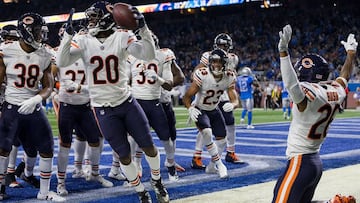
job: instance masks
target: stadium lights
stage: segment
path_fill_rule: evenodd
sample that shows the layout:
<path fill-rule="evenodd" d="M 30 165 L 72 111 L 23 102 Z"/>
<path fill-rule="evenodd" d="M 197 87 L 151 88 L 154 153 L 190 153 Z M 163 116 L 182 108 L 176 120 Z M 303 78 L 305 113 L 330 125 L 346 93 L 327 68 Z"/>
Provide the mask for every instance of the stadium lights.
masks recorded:
<path fill-rule="evenodd" d="M 206 11 L 206 7 L 215 6 L 230 5 L 237 4 L 241 4 L 245 2 L 245 0 L 216 0 L 217 1 L 211 0 L 189 0 L 187 1 L 175 2 L 159 3 L 143 5 L 136 6 L 140 12 L 145 13 L 149 13 L 165 11 L 178 10 L 184 10 L 196 8 L 201 8 L 202 11 Z M 60 15 L 45 16 L 44 18 L 47 23 L 53 23 L 64 22 L 68 19 L 68 14 L 58 14 Z M 80 20 L 86 17 L 85 16 L 84 12 L 78 12 L 73 14 L 73 20 Z M 10 24 L 17 25 L 17 20 L 10 21 L 0 22 L 0 27 Z M 260 1 L 258 0 L 250 0 L 251 1 Z M 246 0 L 247 3 L 249 0 Z"/>

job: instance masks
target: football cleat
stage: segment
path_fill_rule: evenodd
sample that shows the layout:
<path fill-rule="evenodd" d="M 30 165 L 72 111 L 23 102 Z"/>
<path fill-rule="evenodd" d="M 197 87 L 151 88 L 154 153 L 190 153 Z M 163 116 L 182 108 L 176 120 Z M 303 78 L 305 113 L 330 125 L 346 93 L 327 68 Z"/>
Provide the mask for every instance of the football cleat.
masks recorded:
<path fill-rule="evenodd" d="M 20 178 L 22 173 L 24 172 L 25 166 L 25 161 L 24 163 L 23 161 L 19 163 L 15 170 L 15 175 Z"/>
<path fill-rule="evenodd" d="M 121 172 L 119 173 L 113 172 L 111 169 L 108 174 L 108 177 L 114 179 L 122 181 L 120 180 L 126 180 L 126 178 Z"/>
<path fill-rule="evenodd" d="M 226 166 L 220 161 L 221 162 L 216 163 L 216 166 L 218 170 L 218 173 L 221 179 L 224 179 L 229 177 L 228 175 Z"/>
<path fill-rule="evenodd" d="M 0 201 L 3 200 L 5 200 L 9 198 L 5 191 L 6 187 L 5 185 L 0 185 Z"/>
<path fill-rule="evenodd" d="M 179 180 L 179 177 L 176 171 L 175 165 L 171 166 L 166 167 L 168 168 L 168 173 L 169 181 L 171 182 L 175 182 Z"/>
<path fill-rule="evenodd" d="M 218 173 L 218 171 L 215 167 L 215 163 L 211 161 L 210 161 L 208 165 L 206 167 L 205 172 L 209 174 L 214 174 Z"/>
<path fill-rule="evenodd" d="M 256 128 L 252 125 L 247 125 L 247 129 L 253 129 Z"/>
<path fill-rule="evenodd" d="M 59 183 L 57 186 L 57 194 L 61 196 L 65 196 L 68 195 L 68 191 L 66 190 L 65 183 Z"/>
<path fill-rule="evenodd" d="M 72 178 L 84 178 L 85 176 L 84 172 L 82 171 L 84 170 L 80 170 L 74 169 L 73 173 L 72 174 Z"/>
<path fill-rule="evenodd" d="M 5 184 L 11 188 L 22 188 L 23 186 L 19 183 L 17 182 L 15 177 L 15 173 L 8 173 L 7 175 L 6 173 L 5 180 Z"/>
<path fill-rule="evenodd" d="M 100 183 L 103 187 L 113 187 L 113 183 L 105 179 L 100 175 L 96 175 L 90 174 L 92 175 L 87 175 L 86 177 L 86 181 L 92 181 Z"/>
<path fill-rule="evenodd" d="M 37 199 L 42 200 L 57 202 L 65 202 L 66 200 L 65 198 L 58 195 L 54 192 L 52 191 L 50 191 L 46 194 L 41 194 L 41 192 L 38 192 L 37 197 Z"/>
<path fill-rule="evenodd" d="M 227 152 L 225 159 L 226 162 L 234 163 L 237 164 L 241 164 L 245 162 L 241 160 L 240 159 L 236 154 L 235 152 Z"/>
<path fill-rule="evenodd" d="M 170 199 L 168 193 L 161 180 L 161 178 L 158 180 L 151 179 L 151 184 L 155 192 L 156 196 L 157 199 L 159 203 L 166 203 L 170 202 Z"/>
<path fill-rule="evenodd" d="M 245 121 L 242 117 L 240 121 L 240 125 L 242 125 L 243 126 Z"/>
<path fill-rule="evenodd" d="M 204 164 L 202 162 L 202 158 L 200 157 L 193 157 L 192 161 L 191 166 L 193 169 L 204 169 L 206 168 Z"/>
<path fill-rule="evenodd" d="M 148 191 L 145 190 L 141 192 L 138 192 L 138 196 L 139 196 L 140 203 L 152 203 L 151 197 Z"/>
<path fill-rule="evenodd" d="M 28 177 L 26 177 L 24 173 L 22 173 L 20 178 L 23 180 L 36 188 L 40 188 L 40 181 L 33 175 L 32 175 Z"/>

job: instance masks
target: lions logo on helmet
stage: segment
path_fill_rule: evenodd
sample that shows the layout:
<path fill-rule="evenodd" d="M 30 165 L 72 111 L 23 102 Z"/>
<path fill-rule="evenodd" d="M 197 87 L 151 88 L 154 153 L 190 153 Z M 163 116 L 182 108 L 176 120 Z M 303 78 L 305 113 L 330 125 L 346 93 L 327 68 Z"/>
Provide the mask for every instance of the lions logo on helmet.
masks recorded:
<path fill-rule="evenodd" d="M 243 68 L 242 68 L 239 74 L 241 75 L 248 76 L 252 75 L 252 72 L 250 68 L 249 67 L 245 67 Z"/>
<path fill-rule="evenodd" d="M 23 39 L 25 43 L 31 46 L 35 49 L 38 49 L 41 45 L 41 43 L 47 40 L 47 35 L 48 31 L 49 31 L 45 21 L 42 16 L 36 13 L 26 13 L 21 16 L 18 20 L 18 28 L 19 34 L 21 39 Z"/>
<path fill-rule="evenodd" d="M 329 69 L 329 65 L 327 61 L 324 58 L 317 54 L 311 54 L 313 53 L 305 55 L 298 61 L 297 61 L 294 67 L 297 72 L 299 80 L 300 81 L 305 81 L 309 82 L 316 83 L 320 81 L 324 81 L 328 78 L 330 70 Z"/>
<path fill-rule="evenodd" d="M 221 49 L 216 49 L 212 51 L 209 56 L 209 67 L 211 71 L 214 76 L 219 76 L 223 74 L 224 73 L 228 58 L 226 52 Z"/>
<path fill-rule="evenodd" d="M 116 26 L 115 25 L 112 14 L 113 6 L 111 3 L 104 1 L 100 1 L 93 4 L 87 9 L 85 11 L 85 15 L 87 19 L 88 23 L 88 25 L 89 33 L 94 36 L 98 34 L 98 32 L 102 31 L 106 31 L 111 29 Z"/>
<path fill-rule="evenodd" d="M 230 36 L 229 35 L 224 33 L 221 33 L 217 35 L 214 40 L 214 49 L 222 49 L 228 52 L 233 48 L 232 40 Z"/>

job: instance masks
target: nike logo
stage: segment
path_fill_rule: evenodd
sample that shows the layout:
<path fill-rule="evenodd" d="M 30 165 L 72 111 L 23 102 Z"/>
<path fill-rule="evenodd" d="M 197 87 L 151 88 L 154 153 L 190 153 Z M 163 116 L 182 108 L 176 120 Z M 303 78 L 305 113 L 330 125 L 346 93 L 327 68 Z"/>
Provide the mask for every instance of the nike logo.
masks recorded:
<path fill-rule="evenodd" d="M 133 99 L 132 96 L 128 101 L 130 104 L 133 100 Z"/>
<path fill-rule="evenodd" d="M 157 103 L 156 106 L 159 106 L 160 104 L 161 103 Z"/>

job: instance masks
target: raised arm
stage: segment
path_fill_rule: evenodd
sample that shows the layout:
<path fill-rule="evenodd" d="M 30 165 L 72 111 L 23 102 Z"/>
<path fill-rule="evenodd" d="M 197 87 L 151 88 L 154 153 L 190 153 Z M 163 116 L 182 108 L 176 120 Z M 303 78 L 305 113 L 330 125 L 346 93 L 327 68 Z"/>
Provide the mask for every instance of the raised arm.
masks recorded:
<path fill-rule="evenodd" d="M 343 44 L 345 49 L 347 53 L 347 56 L 344 65 L 343 65 L 340 73 L 340 77 L 335 80 L 339 83 L 345 88 L 347 87 L 347 82 L 350 78 L 353 68 L 353 64 L 356 54 L 357 47 L 358 43 L 355 38 L 354 34 L 349 34 L 346 43 L 345 41 L 341 41 L 341 44 Z"/>

